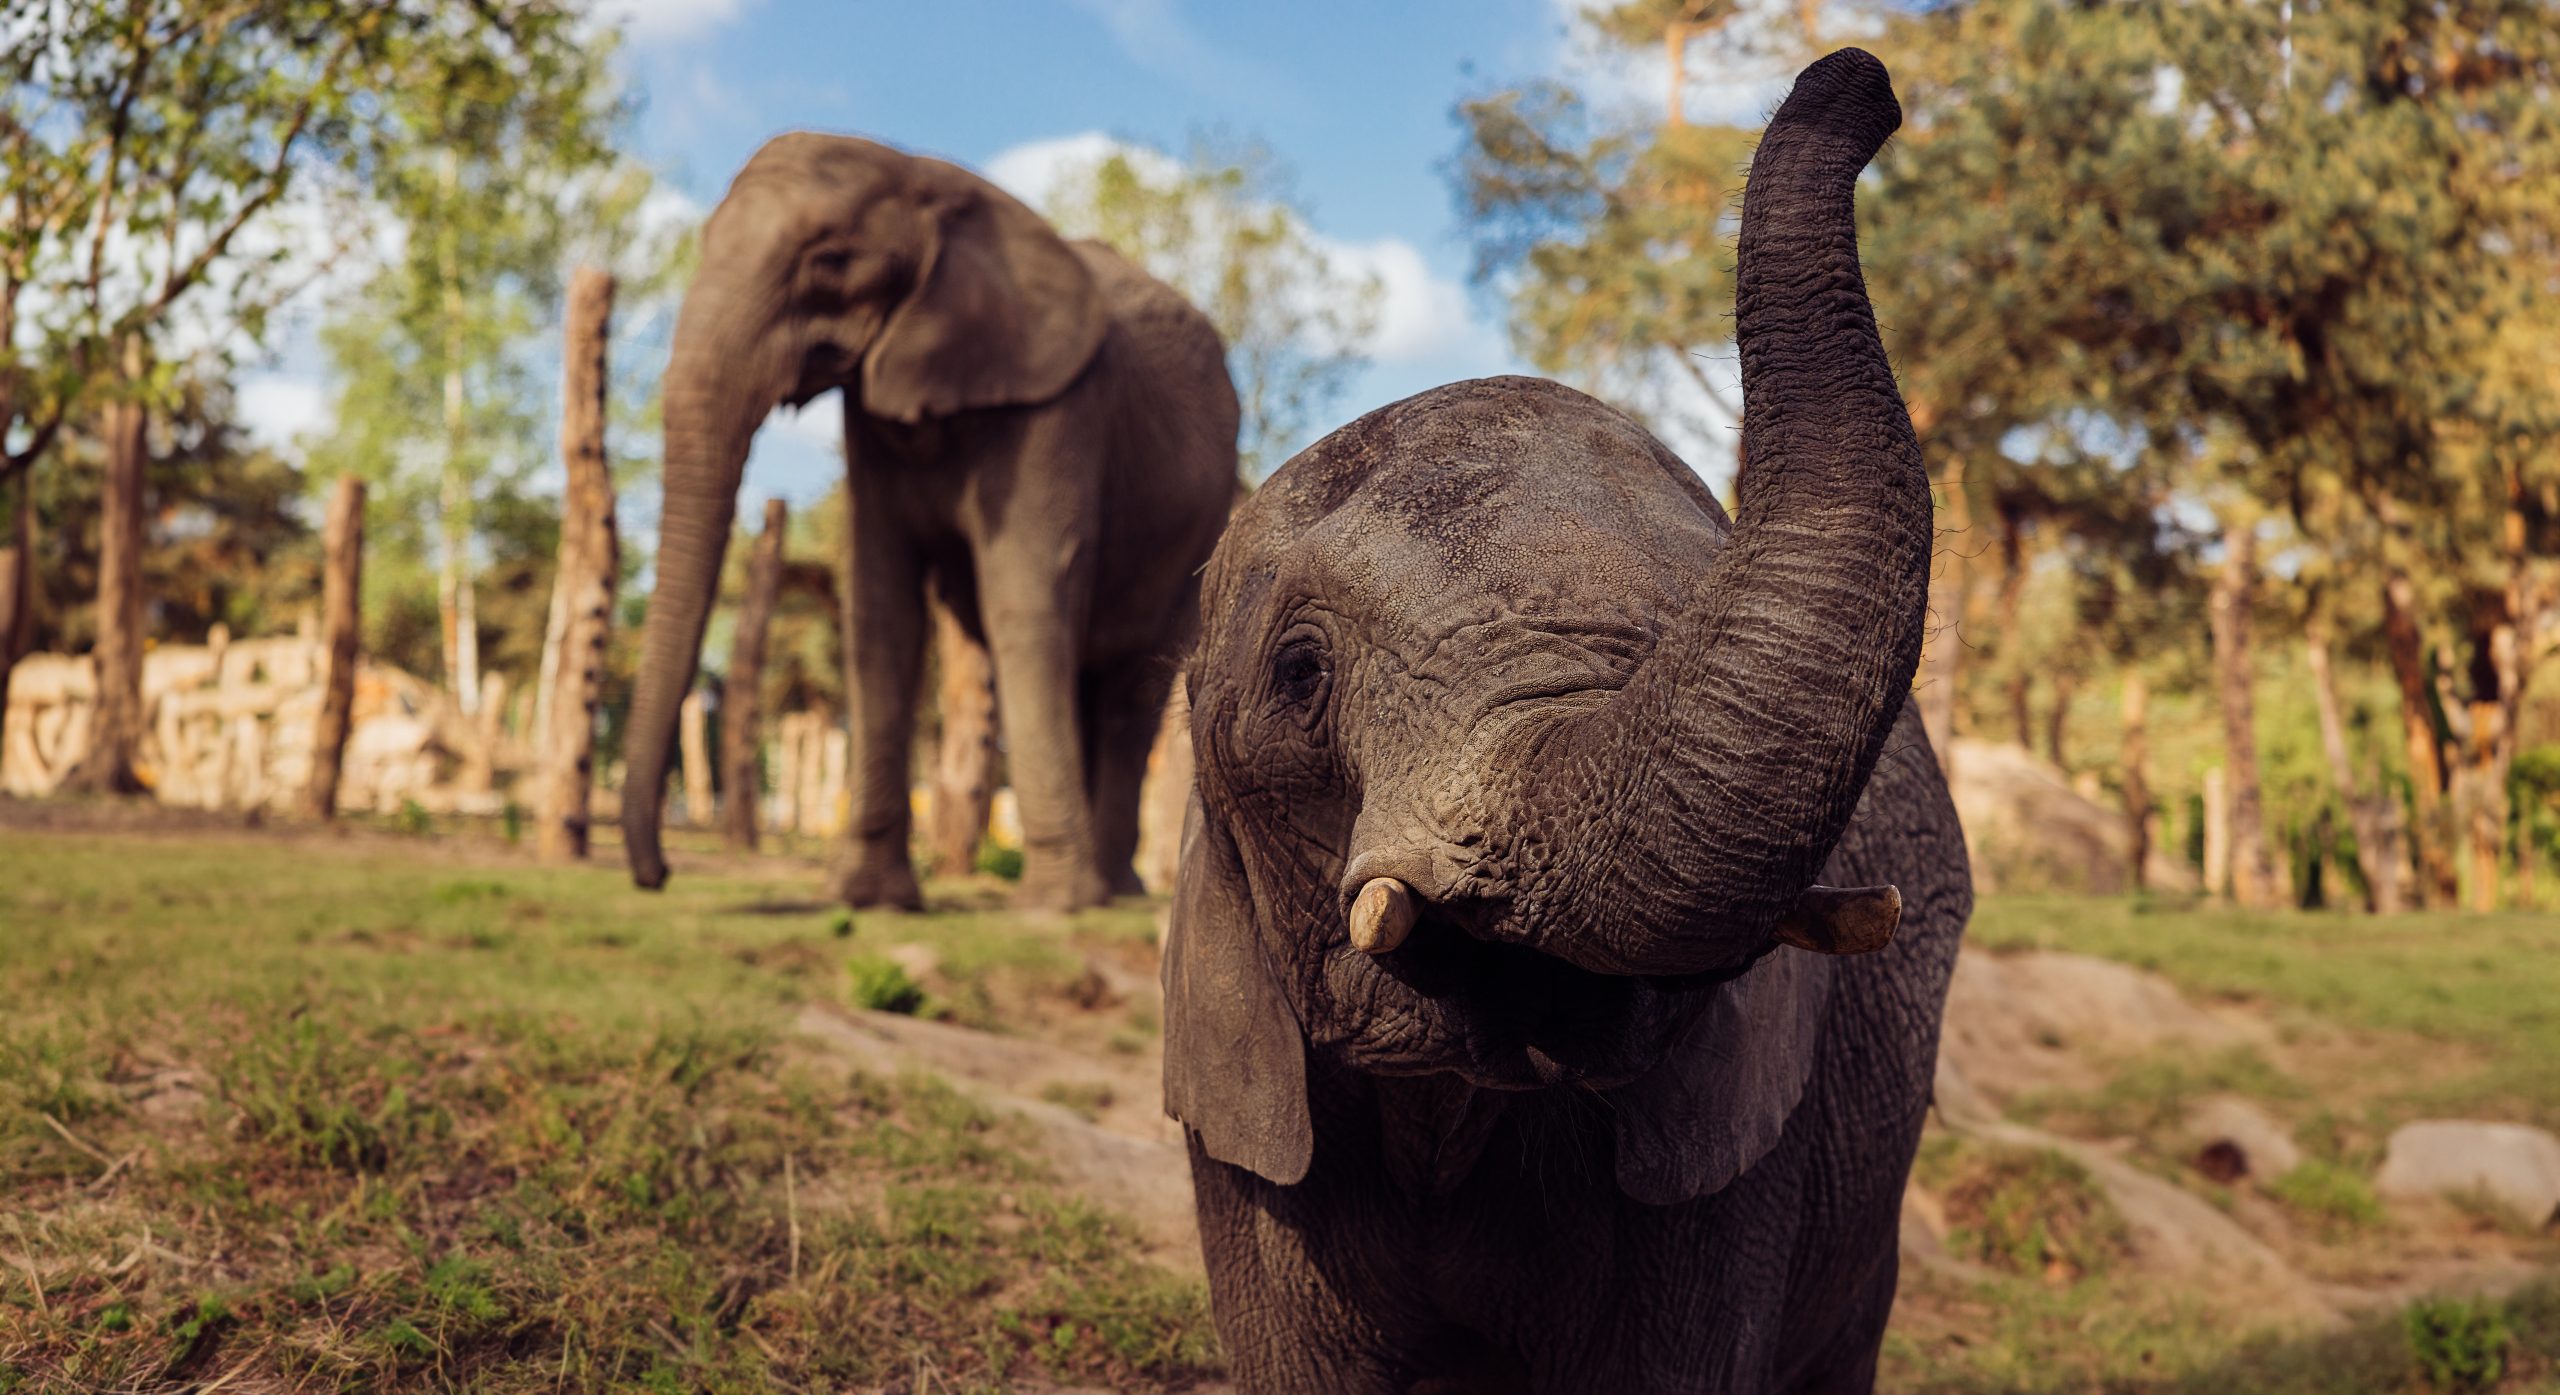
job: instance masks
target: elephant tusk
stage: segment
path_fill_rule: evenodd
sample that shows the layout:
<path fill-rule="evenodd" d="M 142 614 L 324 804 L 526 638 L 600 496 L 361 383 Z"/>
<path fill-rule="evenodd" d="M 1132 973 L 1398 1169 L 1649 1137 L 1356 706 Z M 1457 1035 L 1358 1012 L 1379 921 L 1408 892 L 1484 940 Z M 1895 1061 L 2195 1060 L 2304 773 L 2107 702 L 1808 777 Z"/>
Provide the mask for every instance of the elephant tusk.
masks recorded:
<path fill-rule="evenodd" d="M 1885 949 L 1897 931 L 1903 900 L 1895 887 L 1836 888 L 1818 885 L 1808 888 L 1793 909 L 1778 919 L 1775 936 L 1782 942 L 1815 953 L 1829 955 L 1859 955 Z"/>
<path fill-rule="evenodd" d="M 1376 956 L 1392 951 L 1403 943 L 1417 918 L 1412 893 L 1401 881 L 1381 876 L 1364 884 L 1349 912 L 1349 937 L 1354 949 Z"/>

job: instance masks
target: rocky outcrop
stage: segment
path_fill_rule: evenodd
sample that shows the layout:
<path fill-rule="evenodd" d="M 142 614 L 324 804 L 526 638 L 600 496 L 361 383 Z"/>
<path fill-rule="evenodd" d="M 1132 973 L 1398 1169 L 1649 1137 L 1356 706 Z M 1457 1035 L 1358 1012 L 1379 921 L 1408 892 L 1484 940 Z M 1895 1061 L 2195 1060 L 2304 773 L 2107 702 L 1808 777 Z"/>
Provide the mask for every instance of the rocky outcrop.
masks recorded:
<path fill-rule="evenodd" d="M 2123 812 L 2075 786 L 2064 771 L 2016 744 L 1959 739 L 1953 743 L 1951 791 L 1964 828 L 1976 892 L 2060 892 L 2116 896 L 2130 892 L 2130 832 Z M 2196 874 L 2184 863 L 2167 856 L 2155 845 L 2145 863 L 2147 885 L 2154 890 L 2184 894 L 2196 890 Z"/>

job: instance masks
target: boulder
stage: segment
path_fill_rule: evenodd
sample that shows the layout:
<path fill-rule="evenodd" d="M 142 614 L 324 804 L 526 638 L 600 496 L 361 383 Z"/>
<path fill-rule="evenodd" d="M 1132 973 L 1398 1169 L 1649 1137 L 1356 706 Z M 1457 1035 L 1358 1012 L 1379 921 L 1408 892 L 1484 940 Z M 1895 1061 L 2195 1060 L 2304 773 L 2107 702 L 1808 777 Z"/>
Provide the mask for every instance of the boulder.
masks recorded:
<path fill-rule="evenodd" d="M 2130 892 L 2130 833 L 2124 813 L 2076 788 L 2062 770 L 2019 745 L 1960 738 L 1953 743 L 1951 793 L 1963 825 L 1976 892 L 2060 892 L 2111 896 Z M 2153 890 L 2184 894 L 2197 889 L 2194 871 L 2155 844 L 2145 862 L 2145 879 Z"/>
<path fill-rule="evenodd" d="M 2183 1136 L 2199 1168 L 2217 1182 L 2228 1183 L 2245 1176 L 2264 1182 L 2284 1176 L 2302 1164 L 2303 1155 L 2286 1130 L 2253 1103 L 2234 1096 L 2217 1096 L 2200 1103 L 2184 1121 Z"/>
<path fill-rule="evenodd" d="M 2205 1052 L 2272 1045 L 2273 1033 L 2263 1021 L 2246 1013 L 2192 1004 L 2167 979 L 2133 966 L 2089 956 L 2057 952 L 1993 953 L 1970 945 L 1960 953 L 1948 994 L 1940 1050 L 1965 1080 L 1997 1104 L 2024 1092 L 2048 1088 L 2091 1088 L 2104 1081 L 2098 1063 L 2177 1045 Z"/>
<path fill-rule="evenodd" d="M 2540 1228 L 2560 1216 L 2560 1139 L 2543 1130 L 2518 1124 L 2428 1119 L 2407 1125 L 2392 1134 L 2375 1186 L 2383 1196 L 2399 1198 L 2479 1195 L 2512 1212 L 2526 1223 Z"/>

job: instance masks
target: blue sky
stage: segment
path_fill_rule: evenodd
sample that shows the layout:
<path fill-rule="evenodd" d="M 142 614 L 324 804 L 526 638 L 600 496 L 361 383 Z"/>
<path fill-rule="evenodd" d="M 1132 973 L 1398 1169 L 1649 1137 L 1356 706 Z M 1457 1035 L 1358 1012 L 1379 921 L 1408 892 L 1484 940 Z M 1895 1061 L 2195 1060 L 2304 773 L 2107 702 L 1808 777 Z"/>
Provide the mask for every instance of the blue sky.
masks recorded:
<path fill-rule="evenodd" d="M 1374 361 L 1336 405 L 1327 424 L 1450 379 L 1520 369 L 1500 330 L 1500 307 L 1465 283 L 1468 255 L 1444 167 L 1458 146 L 1453 107 L 1461 97 L 1526 77 L 1562 73 L 1602 99 L 1658 104 L 1661 69 L 1641 56 L 1597 58 L 1569 32 L 1578 0 L 1315 0 L 1282 5 L 1182 0 L 602 0 L 623 31 L 622 65 L 642 104 L 636 151 L 680 197 L 674 211 L 693 218 L 716 202 L 735 169 L 770 135 L 801 128 L 858 133 L 962 162 L 1018 186 L 1067 153 L 1112 139 L 1179 151 L 1196 135 L 1259 140 L 1291 170 L 1314 229 L 1355 268 L 1379 275 L 1386 291 Z M 745 502 L 773 493 L 803 505 L 822 495 L 838 475 L 833 398 L 769 421 L 751 461 Z M 321 424 L 325 392 L 307 341 L 244 384 L 244 410 L 265 433 L 279 438 Z M 1759 102 L 1760 92 L 1702 74 L 1690 110 Z"/>

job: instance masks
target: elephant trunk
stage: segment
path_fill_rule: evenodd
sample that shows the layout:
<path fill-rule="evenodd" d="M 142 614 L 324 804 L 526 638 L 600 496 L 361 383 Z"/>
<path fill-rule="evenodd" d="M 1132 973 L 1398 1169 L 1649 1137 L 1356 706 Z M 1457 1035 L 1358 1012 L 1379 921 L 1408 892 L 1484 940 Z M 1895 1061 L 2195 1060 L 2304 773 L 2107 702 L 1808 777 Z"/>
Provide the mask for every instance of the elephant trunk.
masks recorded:
<path fill-rule="evenodd" d="M 1540 770 L 1538 785 L 1507 801 L 1519 823 L 1493 840 L 1512 860 L 1513 920 L 1541 948 L 1597 972 L 1663 974 L 1733 971 L 1766 949 L 1775 934 L 1799 944 L 1813 881 L 1842 834 L 1909 692 L 1923 638 L 1932 528 L 1930 489 L 1916 439 L 1881 343 L 1860 271 L 1853 212 L 1853 181 L 1901 121 L 1888 76 L 1880 61 L 1854 48 L 1821 59 L 1802 74 L 1760 141 L 1746 188 L 1738 256 L 1737 299 L 1746 457 L 1735 530 L 1652 655 L 1613 700 L 1550 727 L 1523 768 Z M 1881 913 L 1882 890 L 1855 913 Z"/>
<path fill-rule="evenodd" d="M 664 476 L 656 584 L 644 624 L 642 655 L 625 734 L 626 768 L 621 819 L 628 861 L 635 884 L 654 890 L 668 875 L 659 837 L 663 795 L 682 701 L 691 687 L 734 520 L 737 493 L 754 430 L 775 402 L 763 383 L 746 376 L 746 365 L 762 356 L 751 351 L 753 328 L 744 322 L 727 287 L 706 280 L 689 291 L 678 325 L 671 361 L 664 379 Z"/>

